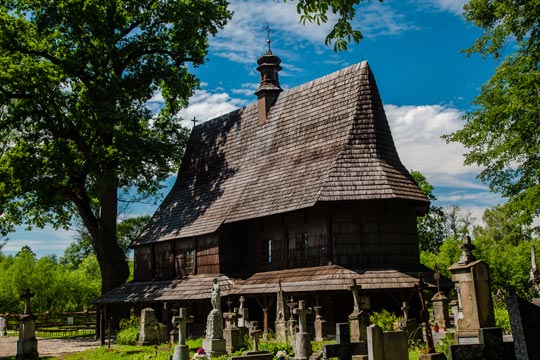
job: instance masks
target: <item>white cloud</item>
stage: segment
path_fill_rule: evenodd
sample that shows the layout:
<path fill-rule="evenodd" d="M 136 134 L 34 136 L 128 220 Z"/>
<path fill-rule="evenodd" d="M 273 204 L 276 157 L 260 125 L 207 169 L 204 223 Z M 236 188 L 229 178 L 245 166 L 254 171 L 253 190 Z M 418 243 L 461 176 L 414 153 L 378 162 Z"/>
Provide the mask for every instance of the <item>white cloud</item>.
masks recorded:
<path fill-rule="evenodd" d="M 54 254 L 61 256 L 68 245 L 74 241 L 73 237 L 77 234 L 75 231 L 67 230 L 54 230 L 51 226 L 47 226 L 43 229 L 34 229 L 31 231 L 26 231 L 20 227 L 14 232 L 9 235 L 9 240 L 2 249 L 2 252 L 8 254 L 14 254 L 19 251 L 25 245 L 29 246 L 39 257 L 48 254 Z"/>
<path fill-rule="evenodd" d="M 301 55 L 308 47 L 320 54 L 326 51 L 334 51 L 325 46 L 324 41 L 337 19 L 337 15 L 329 11 L 327 23 L 315 24 L 306 22 L 305 26 L 299 22 L 300 16 L 296 10 L 296 3 L 292 2 L 261 0 L 232 0 L 229 7 L 234 13 L 232 18 L 225 28 L 217 34 L 215 38 L 211 39 L 211 50 L 214 54 L 228 59 L 234 62 L 252 65 L 253 61 L 267 51 L 265 27 L 267 22 L 272 30 L 270 35 L 272 42 L 272 47 L 278 47 L 280 56 L 287 59 L 291 62 L 302 61 Z M 386 35 L 396 35 L 404 31 L 415 29 L 413 25 L 407 23 L 402 15 L 385 3 L 373 2 L 365 2 L 360 5 L 354 20 L 354 26 L 371 38 Z M 287 63 L 287 70 L 293 71 L 291 65 Z"/>
<path fill-rule="evenodd" d="M 237 98 L 232 98 L 227 92 L 219 92 L 215 93 L 203 89 L 195 91 L 194 95 L 189 100 L 189 106 L 179 112 L 179 116 L 183 118 L 182 124 L 187 127 L 193 127 L 192 119 L 196 118 L 199 122 L 203 122 L 234 110 L 239 107 L 245 105 L 245 101 Z"/>
<path fill-rule="evenodd" d="M 430 0 L 433 2 L 433 6 L 441 10 L 450 12 L 461 16 L 463 13 L 463 8 L 464 4 L 468 2 L 468 0 Z"/>
<path fill-rule="evenodd" d="M 384 106 L 389 123 L 392 130 L 392 134 L 401 160 L 408 169 L 413 169 L 422 172 L 434 186 L 446 186 L 485 189 L 485 187 L 475 182 L 470 181 L 471 174 L 477 174 L 480 170 L 477 166 L 463 166 L 465 148 L 459 143 L 448 143 L 440 137 L 460 129 L 462 125 L 462 113 L 454 108 L 437 105 L 415 106 L 399 106 L 388 104 Z"/>

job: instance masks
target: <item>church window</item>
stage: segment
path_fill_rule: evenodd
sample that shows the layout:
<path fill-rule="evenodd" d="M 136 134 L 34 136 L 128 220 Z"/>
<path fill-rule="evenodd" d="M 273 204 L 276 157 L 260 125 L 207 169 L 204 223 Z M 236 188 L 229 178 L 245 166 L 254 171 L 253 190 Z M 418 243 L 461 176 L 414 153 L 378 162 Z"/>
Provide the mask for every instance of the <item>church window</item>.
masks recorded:
<path fill-rule="evenodd" d="M 304 232 L 300 233 L 296 233 L 296 259 L 299 260 L 307 260 L 308 256 L 308 234 L 307 232 Z"/>
<path fill-rule="evenodd" d="M 194 274 L 194 269 L 195 269 L 194 265 L 195 259 L 195 250 L 188 250 L 190 251 L 186 251 L 185 260 L 185 270 L 186 274 Z"/>
<path fill-rule="evenodd" d="M 265 263 L 272 263 L 272 240 L 270 239 L 263 239 L 261 243 L 261 249 L 262 261 Z"/>

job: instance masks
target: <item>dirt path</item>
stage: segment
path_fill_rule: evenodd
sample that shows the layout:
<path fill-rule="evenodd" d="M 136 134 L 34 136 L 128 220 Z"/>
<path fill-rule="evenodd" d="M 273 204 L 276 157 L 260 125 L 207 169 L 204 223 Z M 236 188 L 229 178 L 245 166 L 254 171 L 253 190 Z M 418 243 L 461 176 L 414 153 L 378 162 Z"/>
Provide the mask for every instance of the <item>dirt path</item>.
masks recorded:
<path fill-rule="evenodd" d="M 40 356 L 56 356 L 83 351 L 99 347 L 99 340 L 95 340 L 91 337 L 83 337 L 85 338 L 62 339 L 38 338 L 38 352 Z M 17 351 L 17 342 L 18 338 L 10 336 L 8 337 L 0 337 L 0 357 L 15 356 Z"/>

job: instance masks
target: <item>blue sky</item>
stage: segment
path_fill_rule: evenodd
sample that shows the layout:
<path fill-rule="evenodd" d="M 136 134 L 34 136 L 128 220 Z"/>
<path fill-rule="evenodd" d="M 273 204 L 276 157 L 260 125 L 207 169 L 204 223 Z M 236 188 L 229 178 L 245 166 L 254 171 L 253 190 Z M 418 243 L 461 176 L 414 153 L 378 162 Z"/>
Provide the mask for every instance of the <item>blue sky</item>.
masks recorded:
<path fill-rule="evenodd" d="M 205 121 L 255 101 L 254 91 L 259 81 L 255 60 L 266 51 L 266 22 L 271 26 L 271 50 L 282 59 L 281 84 L 284 89 L 291 88 L 367 59 L 374 73 L 401 160 L 407 168 L 420 171 L 435 188 L 439 206 L 459 205 L 480 221 L 484 208 L 503 202 L 498 195 L 490 193 L 487 187 L 475 179 L 480 169 L 463 165 L 463 154 L 467 151 L 459 144 L 448 144 L 439 137 L 461 128 L 463 114 L 472 108 L 471 102 L 479 92 L 481 85 L 489 79 L 497 64 L 491 59 L 481 59 L 478 55 L 467 57 L 462 51 L 470 46 L 481 35 L 481 31 L 464 20 L 461 9 L 466 0 L 393 0 L 362 2 L 358 9 L 354 26 L 363 32 L 364 38 L 359 44 L 351 44 L 347 52 L 335 53 L 332 48 L 324 46 L 324 39 L 331 25 L 299 25 L 294 2 L 283 3 L 279 0 L 232 0 L 230 6 L 234 13 L 232 21 L 216 37 L 211 39 L 207 63 L 193 70 L 201 81 L 201 87 L 190 100 L 190 106 L 179 114 L 185 119 L 196 117 L 199 121 Z M 3 252 L 14 253 L 27 243 L 38 255 L 53 254 L 60 255 L 72 239 L 73 232 L 37 229 L 30 232 L 21 230 L 11 234 Z M 130 213 L 153 213 L 154 206 L 137 206 Z M 159 106 L 162 100 L 159 93 L 150 102 L 150 106 Z M 187 119 L 185 125 L 191 126 Z"/>

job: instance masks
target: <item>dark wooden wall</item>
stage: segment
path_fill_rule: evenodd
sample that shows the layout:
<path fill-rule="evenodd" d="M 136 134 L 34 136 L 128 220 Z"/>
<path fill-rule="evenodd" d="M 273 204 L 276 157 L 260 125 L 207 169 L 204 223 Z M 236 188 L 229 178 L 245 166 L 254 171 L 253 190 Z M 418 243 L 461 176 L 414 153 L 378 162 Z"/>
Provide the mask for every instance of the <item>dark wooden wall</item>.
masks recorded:
<path fill-rule="evenodd" d="M 294 268 L 321 266 L 331 263 L 354 269 L 371 268 L 395 268 L 399 269 L 416 268 L 419 263 L 419 256 L 415 206 L 412 202 L 400 201 L 370 201 L 372 202 L 322 203 L 307 209 L 224 225 L 217 233 L 191 238 L 157 243 L 135 248 L 136 280 L 144 281 L 177 277 L 180 272 L 174 259 L 179 255 L 195 249 L 196 259 L 194 274 L 215 274 L 222 273 L 232 276 L 247 275 L 258 272 Z"/>

